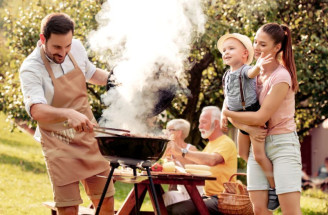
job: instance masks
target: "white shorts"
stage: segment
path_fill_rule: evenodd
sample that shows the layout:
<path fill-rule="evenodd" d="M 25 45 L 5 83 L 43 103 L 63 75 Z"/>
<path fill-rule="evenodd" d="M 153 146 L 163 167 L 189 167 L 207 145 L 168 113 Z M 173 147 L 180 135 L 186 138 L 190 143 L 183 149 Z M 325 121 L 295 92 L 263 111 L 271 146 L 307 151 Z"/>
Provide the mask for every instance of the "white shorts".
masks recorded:
<path fill-rule="evenodd" d="M 302 170 L 300 146 L 299 140 L 296 131 L 291 133 L 274 135 L 267 136 L 266 139 L 265 149 L 267 156 L 271 161 L 273 165 L 273 172 L 276 188 L 276 193 L 280 194 L 299 191 L 301 193 L 301 184 Z M 262 169 L 259 164 L 255 161 L 252 150 L 250 150 L 250 153 L 247 166 L 247 188 L 249 191 L 262 190 L 269 190 L 269 184 L 265 175 Z"/>

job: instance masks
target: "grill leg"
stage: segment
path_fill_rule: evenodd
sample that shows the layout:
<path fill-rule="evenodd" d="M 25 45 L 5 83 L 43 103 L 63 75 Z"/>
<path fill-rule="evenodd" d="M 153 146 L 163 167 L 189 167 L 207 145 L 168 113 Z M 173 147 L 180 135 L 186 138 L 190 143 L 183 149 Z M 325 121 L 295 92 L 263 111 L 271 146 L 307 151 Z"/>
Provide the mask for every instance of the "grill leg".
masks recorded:
<path fill-rule="evenodd" d="M 138 188 L 137 184 L 134 184 L 135 198 L 135 214 L 138 215 L 139 215 L 139 205 L 138 192 Z M 136 178 L 137 175 L 136 170 L 136 166 L 131 167 L 133 168 L 133 174 Z"/>
<path fill-rule="evenodd" d="M 156 193 L 155 188 L 151 175 L 150 171 L 148 166 L 145 167 L 146 169 L 149 181 L 152 194 L 154 198 L 156 210 L 156 214 L 158 215 L 162 215 L 161 214 L 158 201 Z"/>
<path fill-rule="evenodd" d="M 109 185 L 115 169 L 116 168 L 120 165 L 118 163 L 114 163 L 110 162 L 111 170 L 107 179 L 103 192 L 98 205 L 97 208 L 95 215 L 99 215 L 101 207 L 102 204 L 104 199 Z"/>

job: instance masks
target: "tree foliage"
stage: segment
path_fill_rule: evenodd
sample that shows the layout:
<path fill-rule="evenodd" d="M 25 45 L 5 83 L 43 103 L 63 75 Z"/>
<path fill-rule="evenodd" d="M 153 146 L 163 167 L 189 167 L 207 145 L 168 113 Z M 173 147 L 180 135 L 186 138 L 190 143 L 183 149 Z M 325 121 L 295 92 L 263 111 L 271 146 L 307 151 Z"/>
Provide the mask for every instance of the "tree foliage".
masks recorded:
<path fill-rule="evenodd" d="M 296 95 L 296 119 L 298 132 L 302 136 L 306 135 L 310 129 L 322 122 L 328 115 L 328 100 L 326 91 L 328 79 L 327 67 L 328 63 L 327 33 L 328 19 L 327 3 L 319 0 L 307 0 L 293 1 L 279 0 L 275 1 L 261 0 L 218 0 L 216 1 L 204 1 L 204 9 L 207 15 L 206 32 L 201 38 L 194 42 L 192 51 L 189 57 L 192 66 L 188 70 L 188 84 L 192 97 L 180 95 L 172 102 L 172 106 L 167 109 L 169 118 L 184 118 L 191 122 L 192 131 L 188 140 L 200 148 L 204 146 L 197 131 L 199 114 L 203 106 L 211 105 L 222 106 L 223 96 L 221 79 L 225 69 L 216 46 L 217 39 L 222 35 L 228 32 L 238 32 L 253 38 L 257 29 L 262 25 L 269 22 L 276 22 L 280 24 L 287 24 L 292 29 L 294 50 L 300 88 Z M 95 16 L 100 9 L 103 1 L 80 0 L 62 1 L 40 1 L 25 3 L 24 8 L 20 8 L 18 15 L 9 10 L 2 13 L 6 39 L 6 49 L 0 49 L 0 109 L 7 113 L 9 117 L 27 120 L 28 118 L 23 106 L 19 83 L 18 70 L 23 60 L 34 48 L 38 39 L 40 21 L 48 13 L 57 11 L 64 12 L 70 15 L 76 21 L 76 31 L 75 36 L 83 41 L 88 49 L 85 37 L 89 32 L 97 27 Z M 88 86 L 91 104 L 96 117 L 100 117 L 103 107 L 99 98 L 104 91 L 103 87 L 93 86 Z M 106 68 L 93 53 L 89 52 L 90 59 L 99 67 Z"/>

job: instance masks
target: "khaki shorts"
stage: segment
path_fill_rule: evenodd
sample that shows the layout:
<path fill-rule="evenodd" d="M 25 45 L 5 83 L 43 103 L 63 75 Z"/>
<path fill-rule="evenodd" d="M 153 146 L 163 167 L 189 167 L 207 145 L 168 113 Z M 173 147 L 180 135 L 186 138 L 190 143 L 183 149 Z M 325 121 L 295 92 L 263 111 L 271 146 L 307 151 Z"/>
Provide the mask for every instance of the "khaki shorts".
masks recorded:
<path fill-rule="evenodd" d="M 280 194 L 292 192 L 301 192 L 301 184 L 302 170 L 300 146 L 299 140 L 296 131 L 291 133 L 266 136 L 266 141 L 265 148 L 267 156 L 271 161 L 273 165 L 273 172 L 276 188 L 276 193 Z M 251 149 L 250 153 L 247 166 L 247 188 L 249 191 L 262 190 L 269 190 L 269 184 L 265 175 L 262 169 L 255 160 Z"/>
<path fill-rule="evenodd" d="M 62 207 L 75 206 L 83 203 L 80 194 L 79 185 L 79 181 L 63 186 L 57 186 L 53 185 L 54 201 L 56 207 Z M 93 176 L 88 178 L 81 181 L 87 194 L 91 200 L 96 199 L 100 199 L 106 182 L 107 178 L 100 177 L 96 176 Z M 110 183 L 105 197 L 110 197 L 114 195 L 115 190 L 112 179 Z M 96 175 L 108 176 L 110 169 L 103 172 Z"/>

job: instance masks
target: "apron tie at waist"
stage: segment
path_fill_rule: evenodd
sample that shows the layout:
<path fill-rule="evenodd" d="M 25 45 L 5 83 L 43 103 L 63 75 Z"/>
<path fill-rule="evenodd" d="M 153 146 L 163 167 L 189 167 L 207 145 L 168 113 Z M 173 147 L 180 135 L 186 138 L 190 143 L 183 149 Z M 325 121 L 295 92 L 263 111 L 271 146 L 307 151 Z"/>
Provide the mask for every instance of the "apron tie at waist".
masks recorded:
<path fill-rule="evenodd" d="M 69 144 L 69 142 L 71 142 L 74 138 L 76 133 L 75 129 L 71 128 L 69 129 L 67 129 L 59 131 L 55 131 L 51 132 L 51 135 L 57 138 L 63 142 L 67 144 Z"/>

